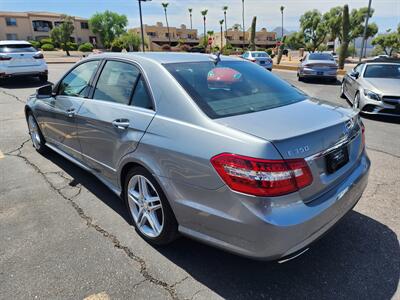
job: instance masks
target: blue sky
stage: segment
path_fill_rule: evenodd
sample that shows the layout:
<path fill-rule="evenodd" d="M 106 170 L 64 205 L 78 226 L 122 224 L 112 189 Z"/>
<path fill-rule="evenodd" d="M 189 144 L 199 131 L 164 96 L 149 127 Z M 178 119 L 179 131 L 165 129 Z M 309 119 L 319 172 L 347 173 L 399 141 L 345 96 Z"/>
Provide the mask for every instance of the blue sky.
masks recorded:
<path fill-rule="evenodd" d="M 265 27 L 270 30 L 280 25 L 280 13 L 279 9 L 281 5 L 285 6 L 284 28 L 297 31 L 299 16 L 306 11 L 315 8 L 325 13 L 331 7 L 347 3 L 351 9 L 369 5 L 367 0 L 293 0 L 246 0 L 245 27 L 249 26 L 253 16 L 257 16 L 257 28 Z M 94 13 L 110 10 L 127 15 L 130 27 L 138 26 L 139 22 L 137 0 L 0 0 L 0 11 L 46 11 L 64 13 L 84 17 L 89 17 Z M 183 23 L 189 25 L 188 8 L 193 8 L 193 26 L 198 29 L 202 28 L 202 19 L 200 11 L 208 8 L 208 29 L 219 30 L 218 22 L 223 16 L 221 7 L 225 4 L 229 6 L 228 15 L 228 26 L 241 22 L 241 0 L 170 0 L 168 10 L 170 26 L 178 26 Z M 395 29 L 400 21 L 400 0 L 372 0 L 372 7 L 376 10 L 372 21 L 378 24 L 380 33 L 389 28 Z M 161 3 L 167 0 L 154 0 L 143 4 L 144 23 L 153 24 L 158 21 L 165 22 Z"/>

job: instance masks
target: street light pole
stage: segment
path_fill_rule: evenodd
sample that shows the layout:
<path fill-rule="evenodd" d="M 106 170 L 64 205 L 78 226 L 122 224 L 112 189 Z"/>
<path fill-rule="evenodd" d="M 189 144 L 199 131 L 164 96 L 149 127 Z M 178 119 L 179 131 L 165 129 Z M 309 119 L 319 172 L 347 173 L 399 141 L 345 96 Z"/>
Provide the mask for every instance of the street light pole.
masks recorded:
<path fill-rule="evenodd" d="M 281 41 L 283 38 L 284 33 L 283 24 L 283 18 L 284 6 L 282 6 L 280 7 L 281 15 Z"/>
<path fill-rule="evenodd" d="M 364 48 L 366 48 L 366 40 L 367 30 L 370 13 L 371 8 L 371 4 L 372 0 L 369 0 L 368 8 L 367 13 L 364 30 L 363 35 L 361 50 L 359 60 L 360 63 L 365 54 Z"/>
<path fill-rule="evenodd" d="M 145 52 L 145 48 L 144 31 L 143 26 L 142 15 L 141 2 L 152 1 L 150 0 L 138 0 L 139 6 L 140 22 L 141 31 L 142 47 L 142 51 Z"/>

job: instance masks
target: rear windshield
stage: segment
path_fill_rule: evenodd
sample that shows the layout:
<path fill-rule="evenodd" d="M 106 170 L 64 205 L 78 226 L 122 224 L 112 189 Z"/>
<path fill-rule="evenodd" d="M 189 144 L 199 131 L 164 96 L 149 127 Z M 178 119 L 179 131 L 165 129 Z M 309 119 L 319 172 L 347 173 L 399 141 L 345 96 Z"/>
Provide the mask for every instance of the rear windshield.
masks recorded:
<path fill-rule="evenodd" d="M 10 53 L 29 52 L 36 52 L 37 50 L 30 44 L 8 44 L 4 45 L 0 45 L 0 53 Z"/>
<path fill-rule="evenodd" d="M 310 54 L 309 55 L 309 60 L 334 60 L 334 58 L 331 54 L 323 53 L 312 53 Z"/>
<path fill-rule="evenodd" d="M 221 61 L 217 65 L 211 62 L 174 63 L 163 65 L 175 78 L 194 100 L 201 109 L 211 118 L 218 118 L 249 113 L 275 108 L 304 100 L 307 96 L 303 93 L 277 77 L 268 71 L 252 63 L 243 61 Z"/>
<path fill-rule="evenodd" d="M 259 58 L 264 57 L 269 57 L 267 53 L 257 52 L 256 53 L 252 53 L 252 56 L 256 58 L 261 57 Z"/>
<path fill-rule="evenodd" d="M 364 73 L 364 78 L 387 78 L 400 79 L 400 64 L 375 64 L 373 65 L 368 65 Z"/>

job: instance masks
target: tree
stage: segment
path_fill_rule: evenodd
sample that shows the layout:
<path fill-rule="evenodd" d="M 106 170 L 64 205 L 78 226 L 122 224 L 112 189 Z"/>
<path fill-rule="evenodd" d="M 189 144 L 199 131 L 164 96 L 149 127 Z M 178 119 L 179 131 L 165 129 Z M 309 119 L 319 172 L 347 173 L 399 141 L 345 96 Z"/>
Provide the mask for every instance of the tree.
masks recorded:
<path fill-rule="evenodd" d="M 350 18 L 350 27 L 349 36 L 350 40 L 352 40 L 362 36 L 364 31 L 365 24 L 365 20 L 368 12 L 368 7 L 364 7 L 359 9 L 354 9 L 351 11 Z M 378 28 L 376 24 L 374 23 L 370 23 L 367 28 L 367 33 L 366 38 L 372 37 L 378 32 Z M 374 11 L 375 10 L 371 8 L 369 17 L 371 18 L 373 15 Z"/>
<path fill-rule="evenodd" d="M 283 52 L 285 45 L 286 40 L 286 36 L 283 36 L 281 42 L 281 43 L 278 50 L 277 64 L 280 64 L 281 59 L 283 54 Z"/>
<path fill-rule="evenodd" d="M 163 6 L 166 21 L 168 36 L 169 44 L 171 47 L 171 40 L 169 27 L 167 15 L 167 8 L 169 4 L 168 2 L 163 2 L 162 4 L 162 8 Z"/>
<path fill-rule="evenodd" d="M 323 15 L 324 23 L 325 21 L 328 30 L 329 38 L 332 41 L 336 40 L 336 38 L 340 38 L 338 39 L 341 40 L 342 32 L 342 23 L 343 7 L 339 6 L 331 8 L 328 12 L 327 12 Z"/>
<path fill-rule="evenodd" d="M 256 49 L 255 39 L 256 31 L 256 22 L 257 18 L 258 17 L 254 16 L 252 22 L 251 28 L 250 43 L 250 49 L 253 51 L 257 50 Z"/>
<path fill-rule="evenodd" d="M 224 19 L 222 19 L 219 21 L 220 27 L 220 47 L 222 50 L 223 46 L 223 29 Z"/>
<path fill-rule="evenodd" d="M 190 25 L 191 29 L 193 29 L 192 24 L 192 8 L 189 8 L 188 11 L 189 11 L 190 19 Z"/>
<path fill-rule="evenodd" d="M 225 30 L 225 39 L 227 35 L 227 20 L 226 16 L 227 14 L 228 6 L 223 6 L 223 9 L 222 7 L 224 14 Z"/>
<path fill-rule="evenodd" d="M 118 37 L 122 34 L 126 32 L 125 28 L 126 28 L 128 21 L 126 16 L 117 14 L 117 13 L 106 10 L 104 13 L 97 13 L 92 16 L 89 20 L 89 26 L 93 33 L 99 34 L 101 42 L 105 48 L 110 48 L 112 43 L 114 39 Z"/>
<path fill-rule="evenodd" d="M 207 42 L 206 27 L 206 18 L 208 11 L 206 8 L 205 10 L 201 11 L 201 15 L 203 16 L 203 26 L 204 32 L 203 30 L 204 36 L 204 44 L 205 48 L 207 46 Z"/>
<path fill-rule="evenodd" d="M 380 46 L 385 53 L 387 55 L 392 56 L 394 52 L 399 51 L 400 51 L 400 33 L 398 32 L 390 32 L 392 33 L 383 34 L 379 35 L 372 40 L 372 45 L 376 46 Z"/>
<path fill-rule="evenodd" d="M 61 21 L 60 25 L 53 28 L 51 32 L 51 37 L 54 42 L 60 45 L 63 50 L 66 51 L 67 56 L 70 56 L 69 50 L 69 44 L 71 40 L 71 36 L 74 30 L 73 20 L 72 17 L 65 15 L 61 15 Z"/>
<path fill-rule="evenodd" d="M 283 16 L 284 8 L 285 8 L 284 6 L 280 6 L 281 16 L 281 38 L 283 39 L 284 32 L 283 23 Z"/>
<path fill-rule="evenodd" d="M 327 27 L 320 12 L 315 9 L 311 11 L 308 11 L 300 17 L 300 26 L 306 42 L 308 48 L 313 52 L 317 49 L 320 44 L 325 41 L 328 31 Z"/>
<path fill-rule="evenodd" d="M 342 28 L 342 42 L 340 47 L 339 60 L 339 68 L 342 69 L 344 68 L 345 58 L 347 57 L 347 53 L 350 39 L 349 35 L 350 27 L 350 22 L 349 9 L 347 4 L 343 7 Z"/>
<path fill-rule="evenodd" d="M 287 36 L 286 40 L 286 44 L 288 48 L 297 50 L 297 49 L 306 47 L 306 45 L 304 41 L 304 35 L 301 33 L 303 32 L 295 32 Z"/>
<path fill-rule="evenodd" d="M 231 27 L 235 30 L 240 30 L 241 32 L 242 28 L 242 25 L 237 23 L 235 24 Z"/>

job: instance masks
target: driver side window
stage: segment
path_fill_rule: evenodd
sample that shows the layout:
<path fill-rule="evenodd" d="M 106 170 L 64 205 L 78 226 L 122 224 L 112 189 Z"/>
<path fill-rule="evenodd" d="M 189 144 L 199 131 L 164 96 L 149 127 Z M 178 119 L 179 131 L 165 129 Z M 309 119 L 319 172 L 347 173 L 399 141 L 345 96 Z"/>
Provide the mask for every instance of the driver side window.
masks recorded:
<path fill-rule="evenodd" d="M 99 65 L 100 61 L 96 60 L 95 61 L 91 61 L 81 64 L 72 70 L 69 74 L 64 77 L 59 86 L 58 95 L 64 95 L 69 96 L 82 97 L 86 96 L 88 89 L 90 80 L 97 69 L 98 65 Z"/>
<path fill-rule="evenodd" d="M 361 74 L 361 72 L 364 65 L 362 64 L 357 65 L 354 69 L 354 71 L 359 73 L 360 76 Z"/>

